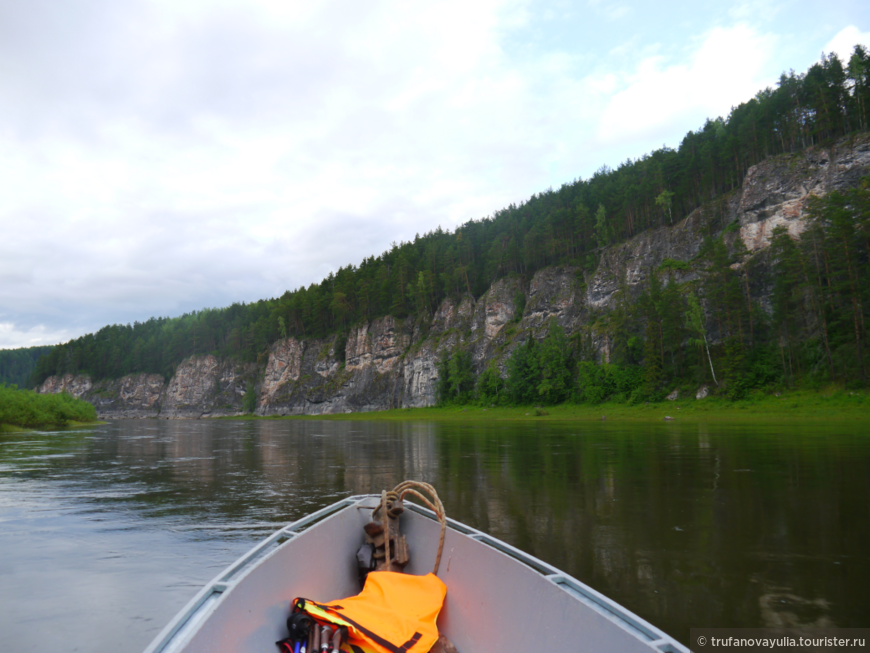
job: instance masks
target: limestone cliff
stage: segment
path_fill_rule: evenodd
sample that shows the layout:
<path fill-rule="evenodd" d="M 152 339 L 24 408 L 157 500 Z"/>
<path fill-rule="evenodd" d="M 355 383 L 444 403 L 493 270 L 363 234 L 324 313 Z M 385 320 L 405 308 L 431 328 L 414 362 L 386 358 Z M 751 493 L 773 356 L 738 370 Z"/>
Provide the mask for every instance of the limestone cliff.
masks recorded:
<path fill-rule="evenodd" d="M 394 369 L 410 341 L 408 334 L 402 332 L 400 323 L 391 317 L 385 317 L 352 330 L 345 346 L 345 364 L 341 365 L 335 350 L 336 339 L 299 341 L 291 338 L 274 343 L 271 349 L 263 378 L 258 388 L 259 392 L 256 412 L 261 415 L 318 414 L 388 409 L 393 406 L 391 391 L 395 376 Z"/>
<path fill-rule="evenodd" d="M 594 273 L 566 266 L 541 269 L 526 283 L 519 278 L 501 278 L 478 300 L 470 296 L 444 300 L 432 316 L 417 320 L 383 317 L 350 329 L 343 350 L 336 352 L 337 339 L 283 340 L 273 343 L 264 365 L 199 356 L 185 359 L 168 382 L 158 375 L 141 374 L 95 383 L 82 376 L 49 377 L 40 388 L 41 393 L 65 391 L 94 403 L 100 417 L 208 417 L 240 413 L 249 386 L 257 393 L 255 413 L 262 415 L 357 412 L 432 405 L 436 399 L 439 359 L 461 345 L 468 348 L 478 373 L 493 362 L 502 370 L 512 350 L 530 337 L 543 338 L 553 318 L 569 335 L 587 327 L 613 308 L 617 291 L 624 287 L 630 299 L 639 294 L 650 273 L 668 259 L 686 262 L 686 269 L 671 271 L 679 283 L 699 277 L 691 263 L 701 249 L 705 237 L 725 233 L 726 243 L 733 248 L 742 243 L 746 251 L 741 266 L 752 266 L 750 295 L 769 311 L 772 282 L 767 250 L 774 227 L 782 225 L 795 235 L 804 230 L 804 213 L 809 197 L 852 186 L 870 170 L 870 139 L 866 136 L 838 149 L 814 148 L 798 154 L 770 158 L 749 170 L 741 188 L 694 212 L 679 223 L 648 230 L 624 242 L 602 250 Z M 610 345 L 606 335 L 589 330 L 590 342 L 604 361 L 609 357 Z M 707 331 L 714 342 L 718 336 L 712 319 Z"/>
<path fill-rule="evenodd" d="M 213 355 L 188 358 L 178 366 L 175 374 L 161 393 L 160 402 L 160 415 L 166 417 L 189 417 L 220 416 L 236 414 L 241 411 L 243 398 L 247 391 L 247 381 L 253 386 L 257 373 L 255 364 L 218 359 Z"/>
<path fill-rule="evenodd" d="M 62 377 L 49 377 L 37 391 L 45 393 L 66 392 L 77 398 L 85 399 L 95 406 L 100 417 L 110 419 L 154 417 L 177 418 L 193 418 L 240 414 L 247 381 L 255 382 L 257 372 L 256 365 L 217 360 L 213 355 L 187 358 L 178 368 L 168 384 L 159 374 L 135 374 L 116 379 L 93 382 L 86 376 L 66 375 Z"/>
<path fill-rule="evenodd" d="M 85 399 L 94 405 L 100 417 L 109 418 L 136 417 L 146 417 L 154 415 L 160 409 L 160 397 L 165 384 L 162 376 L 153 374 L 136 374 L 113 380 L 105 380 L 94 383 L 87 377 L 68 374 L 62 377 L 49 377 L 38 390 L 44 393 L 53 393 L 66 392 L 75 397 Z"/>

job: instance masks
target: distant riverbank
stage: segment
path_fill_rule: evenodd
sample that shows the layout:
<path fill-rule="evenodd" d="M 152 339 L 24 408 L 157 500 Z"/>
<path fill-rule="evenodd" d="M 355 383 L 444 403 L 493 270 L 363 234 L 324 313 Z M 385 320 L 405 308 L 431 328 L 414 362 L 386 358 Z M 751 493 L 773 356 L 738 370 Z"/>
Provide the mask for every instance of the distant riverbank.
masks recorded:
<path fill-rule="evenodd" d="M 586 404 L 564 404 L 553 406 L 527 406 L 487 407 L 472 405 L 398 409 L 360 413 L 263 417 L 248 415 L 224 419 L 258 420 L 263 419 L 347 420 L 370 421 L 376 420 L 487 421 L 561 420 L 566 421 L 667 421 L 717 421 L 745 420 L 764 421 L 815 420 L 870 420 L 870 395 L 865 391 L 846 391 L 837 389 L 825 391 L 798 391 L 776 394 L 756 394 L 744 400 L 735 401 L 714 397 L 697 400 L 693 398 L 636 405 L 612 402 L 592 405 Z"/>
<path fill-rule="evenodd" d="M 96 409 L 89 403 L 73 397 L 66 393 L 54 394 L 40 394 L 33 391 L 0 384 L 0 432 L 12 432 L 29 429 L 47 429 L 65 427 L 83 423 L 92 423 L 97 421 Z"/>

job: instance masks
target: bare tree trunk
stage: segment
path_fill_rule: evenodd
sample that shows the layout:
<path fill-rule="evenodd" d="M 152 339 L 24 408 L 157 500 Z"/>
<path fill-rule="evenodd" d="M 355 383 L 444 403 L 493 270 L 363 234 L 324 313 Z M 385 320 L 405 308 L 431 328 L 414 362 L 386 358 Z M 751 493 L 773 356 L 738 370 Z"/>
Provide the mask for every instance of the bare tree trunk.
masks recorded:
<path fill-rule="evenodd" d="M 712 361 L 710 354 L 709 347 L 707 342 L 706 335 L 704 335 L 704 340 L 705 346 L 707 353 L 713 379 L 717 386 L 719 385 L 717 380 L 715 374 Z"/>
<path fill-rule="evenodd" d="M 752 347 L 754 339 L 754 328 L 752 316 L 752 309 L 750 291 L 748 281 L 748 268 L 744 265 L 744 276 L 745 282 L 748 311 L 750 332 L 750 348 Z"/>

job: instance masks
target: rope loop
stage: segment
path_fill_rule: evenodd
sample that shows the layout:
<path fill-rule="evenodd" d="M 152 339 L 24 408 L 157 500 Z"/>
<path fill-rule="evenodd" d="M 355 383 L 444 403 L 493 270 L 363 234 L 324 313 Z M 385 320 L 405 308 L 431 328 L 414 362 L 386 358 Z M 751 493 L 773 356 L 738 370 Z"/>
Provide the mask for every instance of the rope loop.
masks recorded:
<path fill-rule="evenodd" d="M 385 538 L 384 536 L 385 548 L 385 562 L 388 570 L 392 568 L 392 563 L 390 553 L 390 540 L 391 536 L 389 522 L 387 517 L 388 495 L 387 491 L 383 489 L 381 497 L 381 518 L 383 521 Z"/>
<path fill-rule="evenodd" d="M 420 499 L 424 505 L 434 512 L 441 526 L 439 542 L 432 574 L 437 575 L 439 568 L 443 550 L 446 531 L 446 513 L 442 503 L 436 491 L 432 485 L 418 481 L 406 480 L 395 487 L 392 492 L 402 501 L 406 495 L 413 495 Z M 386 516 L 387 492 L 383 491 L 381 497 L 384 515 Z M 389 560 L 389 546 L 387 542 L 387 560 Z M 421 491 L 429 495 L 427 498 Z"/>

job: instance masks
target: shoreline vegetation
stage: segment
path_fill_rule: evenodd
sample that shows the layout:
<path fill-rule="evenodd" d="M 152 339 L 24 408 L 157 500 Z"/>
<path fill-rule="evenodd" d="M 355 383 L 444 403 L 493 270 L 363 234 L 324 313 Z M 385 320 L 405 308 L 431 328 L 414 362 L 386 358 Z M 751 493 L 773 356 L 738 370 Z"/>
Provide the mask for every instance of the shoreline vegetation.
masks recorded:
<path fill-rule="evenodd" d="M 552 406 L 507 406 L 453 405 L 416 408 L 402 408 L 383 411 L 318 415 L 267 416 L 247 415 L 218 418 L 232 420 L 318 420 L 341 421 L 468 421 L 472 422 L 493 421 L 574 421 L 578 422 L 599 421 L 614 422 L 624 421 L 641 422 L 672 421 L 664 419 L 669 416 L 675 422 L 740 421 L 747 420 L 768 422 L 801 420 L 852 421 L 870 421 L 870 392 L 830 388 L 822 391 L 800 390 L 777 394 L 753 393 L 744 399 L 736 401 L 713 396 L 700 400 L 689 398 L 634 405 L 625 402 L 609 401 L 594 405 L 566 403 Z"/>
<path fill-rule="evenodd" d="M 68 427 L 97 422 L 96 409 L 90 403 L 73 397 L 66 393 L 54 394 L 40 394 L 31 390 L 21 389 L 14 385 L 0 384 L 0 433 L 17 432 L 35 429 L 58 428 Z"/>

